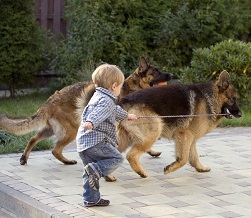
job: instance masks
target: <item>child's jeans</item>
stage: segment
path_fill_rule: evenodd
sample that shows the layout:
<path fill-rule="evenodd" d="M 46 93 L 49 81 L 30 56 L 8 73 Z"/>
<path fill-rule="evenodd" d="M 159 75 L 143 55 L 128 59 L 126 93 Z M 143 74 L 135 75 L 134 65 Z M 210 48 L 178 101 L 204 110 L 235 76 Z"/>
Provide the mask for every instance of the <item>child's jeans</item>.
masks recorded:
<path fill-rule="evenodd" d="M 103 177 L 106 176 L 111 173 L 119 167 L 122 163 L 124 159 L 124 158 L 117 149 L 117 148 L 112 145 L 108 142 L 107 141 L 103 141 L 93 147 L 90 148 L 81 152 L 79 152 L 79 155 L 82 160 L 84 166 L 88 165 L 87 164 L 91 165 L 92 169 L 99 174 L 99 177 Z M 96 203 L 99 201 L 100 197 L 100 192 L 92 189 L 89 184 L 87 175 L 84 170 L 83 175 L 83 185 L 84 191 L 83 193 L 84 203 Z"/>

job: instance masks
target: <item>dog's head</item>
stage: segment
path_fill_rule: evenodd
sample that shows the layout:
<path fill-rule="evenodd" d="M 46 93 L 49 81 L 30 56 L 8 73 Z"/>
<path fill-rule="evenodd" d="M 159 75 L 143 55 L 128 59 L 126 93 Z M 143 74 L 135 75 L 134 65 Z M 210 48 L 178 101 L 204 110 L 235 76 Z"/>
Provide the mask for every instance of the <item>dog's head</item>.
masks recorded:
<path fill-rule="evenodd" d="M 146 57 L 141 57 L 140 60 L 138 70 L 138 74 L 143 82 L 146 83 L 150 86 L 152 86 L 157 83 L 162 82 L 170 81 L 171 80 L 173 76 L 171 73 L 165 72 L 160 71 L 160 70 L 152 65 L 148 56 Z"/>
<path fill-rule="evenodd" d="M 237 104 L 237 93 L 233 86 L 232 86 L 230 77 L 227 71 L 223 70 L 225 71 L 222 71 L 216 84 L 219 91 L 219 95 L 222 102 L 221 113 L 226 114 L 228 114 L 224 116 L 229 119 L 232 119 L 234 115 L 234 117 L 239 118 L 242 116 L 242 112 L 241 112 L 239 107 Z"/>
<path fill-rule="evenodd" d="M 142 89 L 148 88 L 159 82 L 163 82 L 171 80 L 173 75 L 170 73 L 162 72 L 157 68 L 153 66 L 150 62 L 149 57 L 141 57 L 140 59 L 139 66 L 130 76 L 126 78 L 120 94 L 120 98 L 132 92 Z"/>

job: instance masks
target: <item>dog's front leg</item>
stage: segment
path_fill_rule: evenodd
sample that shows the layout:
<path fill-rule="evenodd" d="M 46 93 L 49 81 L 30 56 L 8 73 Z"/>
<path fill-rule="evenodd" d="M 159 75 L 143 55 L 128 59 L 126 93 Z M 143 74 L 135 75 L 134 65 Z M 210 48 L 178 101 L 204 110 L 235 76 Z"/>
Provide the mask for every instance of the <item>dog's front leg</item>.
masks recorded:
<path fill-rule="evenodd" d="M 189 154 L 191 145 L 193 141 L 194 140 L 193 135 L 190 131 L 191 130 L 186 130 L 180 131 L 178 130 L 175 134 L 174 140 L 175 138 L 175 145 L 176 159 L 177 160 L 172 163 L 164 168 L 164 174 L 167 174 L 176 170 L 182 167 L 188 162 L 189 158 Z"/>
<path fill-rule="evenodd" d="M 191 166 L 195 168 L 198 172 L 209 172 L 211 169 L 208 167 L 203 166 L 200 162 L 199 159 L 198 153 L 196 147 L 196 142 L 193 142 L 190 149 L 190 156 L 189 161 Z"/>

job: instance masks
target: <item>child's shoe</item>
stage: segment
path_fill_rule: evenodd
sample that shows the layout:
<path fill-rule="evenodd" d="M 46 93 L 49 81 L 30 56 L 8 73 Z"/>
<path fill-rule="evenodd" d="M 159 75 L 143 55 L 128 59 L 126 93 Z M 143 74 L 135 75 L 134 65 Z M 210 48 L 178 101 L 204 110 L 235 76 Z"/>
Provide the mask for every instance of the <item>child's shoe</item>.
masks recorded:
<path fill-rule="evenodd" d="M 107 206 L 111 203 L 109 202 L 111 201 L 107 200 L 101 198 L 97 203 L 84 203 L 85 208 L 86 207 L 99 206 Z"/>
<path fill-rule="evenodd" d="M 92 189 L 96 191 L 99 190 L 99 178 L 100 178 L 95 172 L 92 168 L 92 167 L 88 165 L 87 164 L 84 168 L 85 171 L 88 176 L 89 184 Z"/>

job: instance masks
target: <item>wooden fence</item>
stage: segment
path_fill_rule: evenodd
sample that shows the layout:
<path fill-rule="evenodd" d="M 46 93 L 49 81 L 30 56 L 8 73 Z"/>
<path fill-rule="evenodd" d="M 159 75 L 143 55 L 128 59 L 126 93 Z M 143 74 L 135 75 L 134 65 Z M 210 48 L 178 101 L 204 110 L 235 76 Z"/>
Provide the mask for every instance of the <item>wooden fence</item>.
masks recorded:
<path fill-rule="evenodd" d="M 64 0 L 33 0 L 35 4 L 35 12 L 36 18 L 41 28 L 45 30 L 49 29 L 53 34 L 63 33 L 61 34 L 66 35 L 67 29 L 67 22 L 63 19 L 64 7 Z"/>

